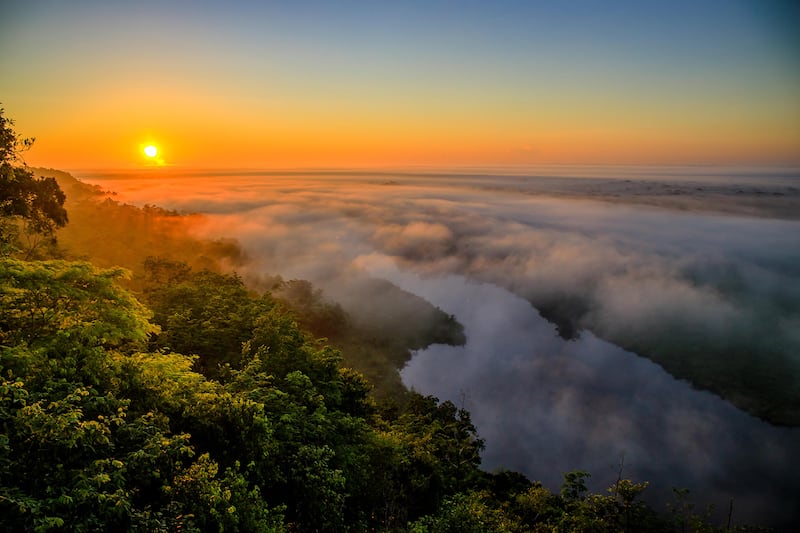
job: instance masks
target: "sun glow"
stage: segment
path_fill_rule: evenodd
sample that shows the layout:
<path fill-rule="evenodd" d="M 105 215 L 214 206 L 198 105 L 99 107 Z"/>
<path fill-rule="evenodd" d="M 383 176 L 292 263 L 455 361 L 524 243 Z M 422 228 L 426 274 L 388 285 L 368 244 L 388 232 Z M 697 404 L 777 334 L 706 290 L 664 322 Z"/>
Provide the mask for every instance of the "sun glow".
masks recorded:
<path fill-rule="evenodd" d="M 152 158 L 156 157 L 158 153 L 158 149 L 154 146 L 153 145 L 149 145 L 144 148 L 144 153 L 147 157 Z"/>

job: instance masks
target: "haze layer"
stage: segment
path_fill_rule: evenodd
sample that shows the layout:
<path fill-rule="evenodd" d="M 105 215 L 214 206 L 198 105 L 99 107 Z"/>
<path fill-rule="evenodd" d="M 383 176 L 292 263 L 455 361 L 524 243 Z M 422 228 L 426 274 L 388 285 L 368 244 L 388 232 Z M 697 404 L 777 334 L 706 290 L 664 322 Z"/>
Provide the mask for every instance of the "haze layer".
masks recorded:
<path fill-rule="evenodd" d="M 722 500 L 735 495 L 757 520 L 783 495 L 797 491 L 791 456 L 799 444 L 797 430 L 777 429 L 736 409 L 734 405 L 775 424 L 799 425 L 800 341 L 800 184 L 796 170 L 782 169 L 551 167 L 523 174 L 481 170 L 470 173 L 358 173 L 343 171 L 296 173 L 162 172 L 88 176 L 89 180 L 120 193 L 120 199 L 206 214 L 195 230 L 199 235 L 239 238 L 251 260 L 245 274 L 254 278 L 273 273 L 312 280 L 348 308 L 358 308 L 374 296 L 358 290 L 365 276 L 385 277 L 452 313 L 466 325 L 467 348 L 431 348 L 403 372 L 408 385 L 457 401 L 466 401 L 487 440 L 487 467 L 507 465 L 554 484 L 568 465 L 602 470 L 626 453 L 630 472 L 663 485 L 689 486 Z M 719 394 L 724 401 L 672 379 L 664 370 L 696 387 Z"/>

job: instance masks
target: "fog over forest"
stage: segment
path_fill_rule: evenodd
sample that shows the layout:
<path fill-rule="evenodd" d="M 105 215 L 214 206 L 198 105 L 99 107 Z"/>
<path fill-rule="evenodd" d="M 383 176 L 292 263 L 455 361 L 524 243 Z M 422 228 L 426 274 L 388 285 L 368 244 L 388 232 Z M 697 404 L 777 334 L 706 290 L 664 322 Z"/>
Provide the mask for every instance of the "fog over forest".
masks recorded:
<path fill-rule="evenodd" d="M 709 495 L 719 509 L 735 498 L 737 512 L 757 520 L 779 508 L 790 509 L 792 495 L 800 494 L 800 471 L 793 454 L 800 446 L 800 229 L 800 172 L 769 169 L 676 168 L 667 170 L 558 167 L 528 173 L 477 169 L 468 173 L 396 172 L 220 172 L 74 173 L 78 178 L 118 193 L 117 200 L 205 214 L 194 230 L 199 236 L 238 238 L 250 260 L 239 272 L 252 281 L 272 274 L 311 280 L 351 313 L 372 296 L 359 290 L 368 276 L 383 277 L 440 307 L 465 325 L 465 347 L 433 346 L 419 353 L 402 372 L 406 385 L 467 406 L 488 446 L 483 461 L 487 468 L 509 467 L 555 487 L 565 469 L 584 468 L 592 472 L 599 487 L 613 480 L 622 454 L 626 476 L 649 480 L 662 491 L 680 485 Z"/>

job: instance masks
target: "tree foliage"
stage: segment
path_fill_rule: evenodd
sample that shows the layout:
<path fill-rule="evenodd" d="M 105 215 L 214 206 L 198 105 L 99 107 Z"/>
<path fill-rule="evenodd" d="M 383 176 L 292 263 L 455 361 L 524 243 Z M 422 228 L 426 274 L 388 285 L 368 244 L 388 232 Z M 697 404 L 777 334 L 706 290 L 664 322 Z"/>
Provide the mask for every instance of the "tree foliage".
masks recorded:
<path fill-rule="evenodd" d="M 2 457 L 0 464 L 0 509 L 4 526 L 17 530 L 174 529 L 212 531 L 270 531 L 291 527 L 306 531 L 361 530 L 375 525 L 400 526 L 406 522 L 395 517 L 417 517 L 435 502 L 461 488 L 478 473 L 477 439 L 466 415 L 431 398 L 418 397 L 401 416 L 383 421 L 369 395 L 370 387 L 362 375 L 340 366 L 340 353 L 307 337 L 290 314 L 268 295 L 249 294 L 236 276 L 184 272 L 147 294 L 155 309 L 153 314 L 117 283 L 125 271 L 62 261 L 28 262 L 7 258 L 0 262 L 0 299 L 4 312 L 0 321 L 0 417 Z M 226 362 L 221 381 L 197 372 L 200 360 Z M 159 345 L 166 334 L 170 344 L 192 349 L 189 357 Z M 394 519 L 382 513 L 390 499 L 395 505 Z M 384 472 L 390 472 L 391 486 L 376 485 Z M 166 326 L 164 331 L 150 321 L 152 315 Z"/>
<path fill-rule="evenodd" d="M 68 219 L 64 204 L 66 197 L 54 178 L 35 178 L 32 172 L 20 163 L 19 152 L 32 146 L 33 139 L 20 139 L 13 129 L 13 121 L 4 117 L 4 110 L 0 107 L 0 253 L 7 255 L 23 244 L 20 240 L 19 229 L 20 225 L 25 239 L 26 257 L 31 257 L 43 240 L 52 240 L 55 229 L 66 225 Z"/>

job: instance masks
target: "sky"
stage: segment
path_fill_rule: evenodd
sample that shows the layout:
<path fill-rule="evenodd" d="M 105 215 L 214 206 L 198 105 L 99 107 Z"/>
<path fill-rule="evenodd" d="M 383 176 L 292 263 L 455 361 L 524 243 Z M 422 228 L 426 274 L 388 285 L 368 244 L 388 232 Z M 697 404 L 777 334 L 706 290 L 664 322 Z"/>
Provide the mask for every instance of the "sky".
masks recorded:
<path fill-rule="evenodd" d="M 0 102 L 20 134 L 38 139 L 25 158 L 28 164 L 66 169 L 135 168 L 158 165 L 186 168 L 382 167 L 571 164 L 798 164 L 800 158 L 800 9 L 790 2 L 757 0 L 512 2 L 506 1 L 309 2 L 8 1 L 0 7 Z M 160 155 L 149 160 L 142 152 L 147 145 L 157 146 Z"/>

